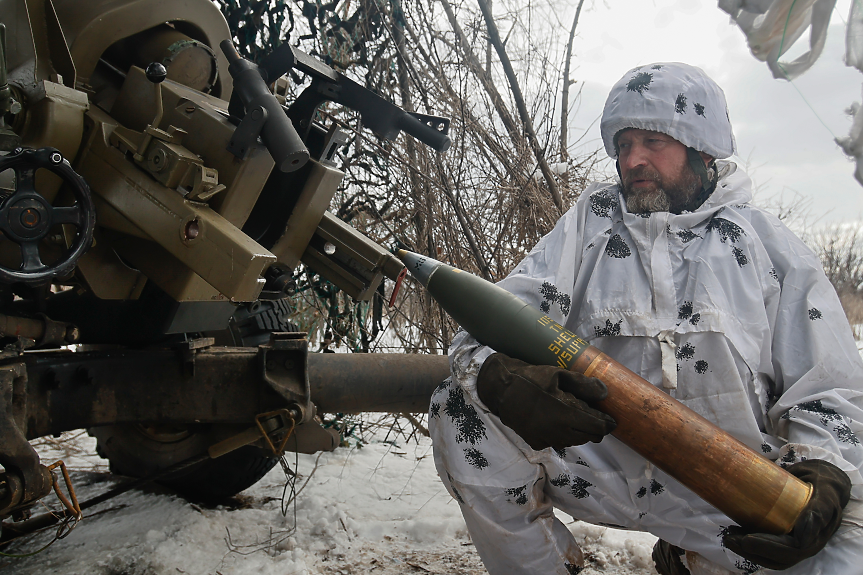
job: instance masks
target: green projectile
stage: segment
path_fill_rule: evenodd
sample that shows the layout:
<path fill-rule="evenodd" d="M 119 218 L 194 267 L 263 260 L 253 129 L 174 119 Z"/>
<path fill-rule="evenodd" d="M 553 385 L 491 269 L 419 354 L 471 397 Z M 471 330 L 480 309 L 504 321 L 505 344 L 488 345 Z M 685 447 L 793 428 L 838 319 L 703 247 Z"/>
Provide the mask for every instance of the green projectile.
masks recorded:
<path fill-rule="evenodd" d="M 399 250 L 397 256 L 402 260 L 413 277 L 423 284 L 440 306 L 463 328 L 481 343 L 497 351 L 535 365 L 550 365 L 568 369 L 590 344 L 511 293 L 481 278 L 433 259 L 405 250 Z"/>

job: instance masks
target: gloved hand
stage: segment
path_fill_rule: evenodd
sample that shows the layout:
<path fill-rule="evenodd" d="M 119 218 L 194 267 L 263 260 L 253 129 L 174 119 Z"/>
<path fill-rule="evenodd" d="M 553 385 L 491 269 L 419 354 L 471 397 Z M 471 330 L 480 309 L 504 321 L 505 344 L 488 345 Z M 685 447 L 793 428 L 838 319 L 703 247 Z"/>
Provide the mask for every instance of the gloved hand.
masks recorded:
<path fill-rule="evenodd" d="M 669 543 L 659 538 L 653 549 L 652 556 L 657 572 L 661 575 L 691 575 L 690 571 L 684 565 L 680 557 L 685 553 L 684 550 Z"/>
<path fill-rule="evenodd" d="M 479 372 L 477 380 L 477 391 L 480 398 L 493 414 L 497 415 L 503 423 L 515 431 L 535 450 L 551 447 L 559 449 L 592 441 L 599 442 L 602 437 L 615 429 L 616 423 L 612 417 L 589 406 L 588 402 L 600 401 L 607 396 L 607 388 L 600 380 L 551 366 L 535 366 L 497 352 L 487 358 Z"/>
<path fill-rule="evenodd" d="M 790 533 L 786 535 L 774 535 L 758 533 L 748 533 L 739 527 L 731 527 L 723 539 L 725 547 L 745 558 L 769 569 L 781 570 L 786 569 L 818 553 L 839 527 L 843 509 L 850 499 L 851 482 L 848 476 L 836 466 L 825 461 L 812 459 L 800 462 L 786 468 L 789 473 L 813 485 L 813 491 L 810 501 L 804 509 Z"/>

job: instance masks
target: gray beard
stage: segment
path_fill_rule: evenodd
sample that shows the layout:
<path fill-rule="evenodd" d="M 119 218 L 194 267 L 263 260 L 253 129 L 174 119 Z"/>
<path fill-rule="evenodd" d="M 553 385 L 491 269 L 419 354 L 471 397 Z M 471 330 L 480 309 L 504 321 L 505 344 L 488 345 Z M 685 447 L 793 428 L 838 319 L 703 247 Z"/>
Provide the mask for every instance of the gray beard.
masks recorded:
<path fill-rule="evenodd" d="M 635 193 L 624 191 L 624 195 L 628 211 L 632 213 L 641 213 L 664 212 L 670 211 L 671 207 L 671 201 L 667 193 L 662 188 L 651 192 Z"/>
<path fill-rule="evenodd" d="M 623 183 L 623 192 L 627 208 L 630 213 L 671 212 L 679 214 L 698 192 L 701 186 L 701 181 L 689 165 L 685 164 L 682 172 L 674 182 L 664 182 L 660 179 L 656 179 L 657 189 L 648 191 L 637 191 L 632 189 L 629 181 Z M 650 174 L 655 178 L 660 176 L 652 170 Z M 630 174 L 630 180 L 634 178 L 636 174 Z M 640 177 L 644 172 L 638 172 Z"/>

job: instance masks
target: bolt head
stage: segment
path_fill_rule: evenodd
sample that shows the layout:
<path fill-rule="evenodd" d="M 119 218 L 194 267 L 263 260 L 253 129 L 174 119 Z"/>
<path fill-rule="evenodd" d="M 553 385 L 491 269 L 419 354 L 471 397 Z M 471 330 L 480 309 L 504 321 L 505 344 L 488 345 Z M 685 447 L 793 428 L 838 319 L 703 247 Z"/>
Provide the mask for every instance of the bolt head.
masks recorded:
<path fill-rule="evenodd" d="M 78 327 L 73 325 L 68 326 L 66 331 L 65 338 L 66 342 L 71 344 L 76 343 L 80 340 L 80 331 Z"/>
<path fill-rule="evenodd" d="M 197 220 L 191 220 L 185 225 L 184 235 L 187 240 L 194 240 L 199 236 L 200 232 L 200 225 Z"/>

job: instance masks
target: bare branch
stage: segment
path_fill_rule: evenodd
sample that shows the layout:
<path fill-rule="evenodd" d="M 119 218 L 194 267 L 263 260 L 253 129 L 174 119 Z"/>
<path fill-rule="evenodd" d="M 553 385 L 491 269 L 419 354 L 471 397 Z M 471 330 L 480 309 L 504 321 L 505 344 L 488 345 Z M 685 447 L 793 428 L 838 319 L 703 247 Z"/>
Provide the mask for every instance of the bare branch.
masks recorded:
<path fill-rule="evenodd" d="M 565 211 L 556 180 L 547 163 L 544 152 L 539 145 L 533 126 L 533 122 L 528 112 L 521 89 L 505 48 L 500 38 L 499 33 L 489 6 L 487 0 L 477 0 L 485 20 L 490 39 L 497 52 L 505 73 L 531 147 L 548 186 L 549 192 L 561 214 Z"/>
<path fill-rule="evenodd" d="M 566 162 L 568 158 L 568 119 L 569 105 L 570 71 L 572 52 L 572 48 L 576 29 L 584 0 L 580 0 L 575 15 L 571 28 L 566 50 L 563 77 L 561 113 L 560 136 L 561 161 Z"/>

